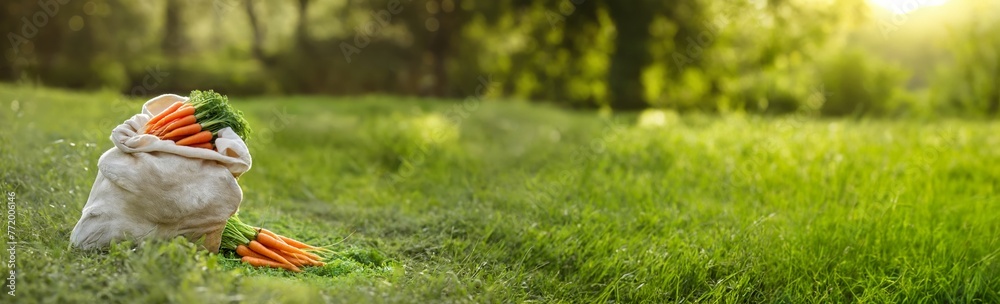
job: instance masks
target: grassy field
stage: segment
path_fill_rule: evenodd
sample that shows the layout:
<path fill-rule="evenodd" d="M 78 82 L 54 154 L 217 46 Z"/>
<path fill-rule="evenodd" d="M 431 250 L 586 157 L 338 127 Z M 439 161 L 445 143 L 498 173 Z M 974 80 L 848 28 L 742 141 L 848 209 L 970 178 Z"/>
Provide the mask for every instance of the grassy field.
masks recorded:
<path fill-rule="evenodd" d="M 631 115 L 609 117 L 514 102 L 489 102 L 454 108 L 455 103 L 388 97 L 340 98 L 307 97 L 234 99 L 236 106 L 247 113 L 257 133 L 250 143 L 254 168 L 240 179 L 245 196 L 240 213 L 244 220 L 312 243 L 333 244 L 344 255 L 327 266 L 298 274 L 247 268 L 225 256 L 206 254 L 182 239 L 116 246 L 100 253 L 69 249 L 69 235 L 87 199 L 100 155 L 111 147 L 109 130 L 139 110 L 142 100 L 122 100 L 110 93 L 89 94 L 0 85 L 0 190 L 16 193 L 16 302 L 238 302 L 242 303 L 305 302 L 649 302 L 1000 302 L 1000 123 L 959 121 L 928 122 L 816 120 L 785 118 Z"/>

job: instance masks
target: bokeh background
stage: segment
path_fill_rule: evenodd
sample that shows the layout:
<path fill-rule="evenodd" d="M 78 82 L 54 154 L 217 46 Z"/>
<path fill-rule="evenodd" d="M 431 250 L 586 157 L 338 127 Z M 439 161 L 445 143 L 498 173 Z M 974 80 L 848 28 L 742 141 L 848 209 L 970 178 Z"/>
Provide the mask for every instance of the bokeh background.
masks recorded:
<path fill-rule="evenodd" d="M 208 1 L 180 0 L 134 1 L 108 0 L 7 0 L 0 4 L 0 32 L 5 34 L 0 80 L 76 89 L 106 89 L 137 97 L 210 88 L 233 96 L 311 94 L 337 95 L 384 94 L 460 99 L 479 95 L 558 104 L 576 108 L 628 110 L 652 107 L 704 112 L 796 113 L 820 116 L 930 116 L 995 117 L 1000 109 L 998 49 L 1000 43 L 999 4 L 995 1 L 951 0 L 842 0 L 658 1 L 564 0 L 560 1 L 360 0 L 220 0 Z M 488 82 L 490 90 L 476 89 Z"/>

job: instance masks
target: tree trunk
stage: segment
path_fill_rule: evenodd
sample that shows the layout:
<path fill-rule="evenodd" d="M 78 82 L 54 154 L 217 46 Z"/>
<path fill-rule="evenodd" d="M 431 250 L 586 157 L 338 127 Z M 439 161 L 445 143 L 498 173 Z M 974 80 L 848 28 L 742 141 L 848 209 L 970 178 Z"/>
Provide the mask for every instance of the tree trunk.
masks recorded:
<path fill-rule="evenodd" d="M 446 66 L 446 62 L 448 59 L 451 46 L 452 31 L 454 27 L 451 21 L 453 16 L 445 14 L 439 18 L 440 22 L 440 26 L 435 32 L 431 34 L 431 39 L 428 51 L 431 54 L 432 62 L 431 72 L 434 78 L 434 85 L 432 90 L 432 94 L 438 97 L 445 97 L 449 95 L 448 89 L 449 85 L 449 81 Z"/>
<path fill-rule="evenodd" d="M 652 20 L 652 11 L 648 9 L 648 5 L 640 4 L 635 1 L 612 1 L 607 2 L 610 16 L 616 28 L 615 44 L 616 48 L 611 58 L 611 64 L 608 77 L 611 105 L 614 109 L 627 110 L 643 109 L 648 106 L 644 97 L 644 87 L 642 83 L 642 69 L 650 63 L 650 55 L 647 48 L 650 37 L 649 27 Z"/>
<path fill-rule="evenodd" d="M 309 41 L 307 35 L 308 35 L 307 26 L 308 24 L 307 15 L 309 0 L 298 0 L 299 5 L 297 25 L 295 34 L 296 42 L 300 47 L 306 47 Z"/>
<path fill-rule="evenodd" d="M 254 58 L 261 62 L 266 68 L 272 67 L 274 63 L 274 58 L 266 55 L 263 50 L 263 45 L 264 35 L 258 21 L 253 2 L 253 0 L 245 0 L 245 9 L 251 29 L 252 37 L 251 52 Z"/>
<path fill-rule="evenodd" d="M 182 52 L 185 45 L 183 38 L 183 32 L 181 16 L 181 0 L 168 0 L 165 12 L 164 33 L 161 43 L 161 52 L 171 60 L 175 60 Z"/>

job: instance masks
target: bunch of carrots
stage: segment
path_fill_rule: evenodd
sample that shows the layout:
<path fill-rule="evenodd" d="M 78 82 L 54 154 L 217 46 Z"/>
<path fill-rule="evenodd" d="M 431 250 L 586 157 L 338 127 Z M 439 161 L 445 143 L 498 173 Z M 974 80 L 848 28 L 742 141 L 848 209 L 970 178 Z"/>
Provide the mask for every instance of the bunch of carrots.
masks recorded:
<path fill-rule="evenodd" d="M 268 267 L 281 268 L 295 272 L 301 272 L 300 267 L 309 266 L 323 266 L 322 257 L 313 252 L 328 250 L 323 248 L 312 246 L 284 236 L 276 234 L 266 229 L 250 226 L 242 222 L 236 214 L 229 218 L 223 231 L 221 248 L 234 251 L 240 256 L 242 262 L 258 267 Z"/>
<path fill-rule="evenodd" d="M 229 127 L 238 135 L 247 141 L 250 130 L 242 112 L 238 111 L 231 107 L 226 97 L 213 91 L 197 91 L 192 91 L 187 101 L 174 103 L 162 112 L 150 119 L 141 131 L 145 134 L 154 135 L 164 140 L 173 140 L 179 145 L 210 149 L 214 149 L 214 140 L 222 129 Z"/>

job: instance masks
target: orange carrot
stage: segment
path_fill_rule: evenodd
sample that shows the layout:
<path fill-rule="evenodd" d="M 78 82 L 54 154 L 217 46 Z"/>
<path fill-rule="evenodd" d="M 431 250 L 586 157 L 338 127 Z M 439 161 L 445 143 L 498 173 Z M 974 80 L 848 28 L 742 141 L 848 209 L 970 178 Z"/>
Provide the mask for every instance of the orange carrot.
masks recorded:
<path fill-rule="evenodd" d="M 193 115 L 195 112 L 195 107 L 188 105 L 184 105 L 172 113 L 164 117 L 155 124 L 147 128 L 147 130 L 156 130 L 166 125 L 166 124 L 189 115 Z"/>
<path fill-rule="evenodd" d="M 298 261 L 300 263 L 308 265 L 314 265 L 317 261 L 307 257 L 299 254 L 276 250 L 272 248 L 271 249 L 280 254 L 294 264 L 297 261 L 293 261 L 293 259 Z"/>
<path fill-rule="evenodd" d="M 262 244 L 270 248 L 291 253 L 300 254 L 305 256 L 309 256 L 307 253 L 299 249 L 279 241 L 273 237 L 265 233 L 258 233 L 256 240 Z"/>
<path fill-rule="evenodd" d="M 291 264 L 284 264 L 268 259 L 264 259 L 248 256 L 244 256 L 240 259 L 242 261 L 256 267 L 265 267 L 282 268 L 290 271 L 297 272 L 302 272 L 299 268 Z"/>
<path fill-rule="evenodd" d="M 179 101 L 174 103 L 164 110 L 152 118 L 144 125 L 143 132 L 144 133 L 149 130 L 149 127 L 155 124 L 168 115 L 172 113 L 182 106 L 184 102 Z"/>
<path fill-rule="evenodd" d="M 268 257 L 275 261 L 287 264 L 292 267 L 298 270 L 298 268 L 292 264 L 286 259 L 279 254 L 275 252 L 263 245 L 257 241 L 251 241 L 248 246 L 251 250 L 258 253 Z"/>
<path fill-rule="evenodd" d="M 288 243 L 283 240 L 282 240 L 280 236 L 273 232 L 267 229 L 259 227 L 255 227 L 254 229 L 258 230 L 259 233 L 263 233 L 268 235 L 282 242 L 287 244 Z"/>
<path fill-rule="evenodd" d="M 248 256 L 256 258 L 264 259 L 268 259 L 269 260 L 270 259 L 266 257 L 251 250 L 245 245 L 238 245 L 236 249 L 236 253 L 242 257 L 243 256 Z"/>
<path fill-rule="evenodd" d="M 318 255 L 317 254 L 305 251 L 304 250 L 301 254 L 311 259 L 319 261 L 323 259 Z"/>
<path fill-rule="evenodd" d="M 316 260 L 300 255 L 295 254 L 294 257 L 312 266 L 323 266 L 326 264 L 324 263 Z"/>
<path fill-rule="evenodd" d="M 177 128 L 159 137 L 162 139 L 169 139 L 176 140 L 202 131 L 202 126 L 198 123 L 194 123 L 189 125 Z"/>
<path fill-rule="evenodd" d="M 263 260 L 274 261 L 267 257 L 255 252 L 250 249 L 245 245 L 239 245 L 236 249 L 236 253 L 242 257 L 247 256 Z M 307 264 L 313 265 L 312 261 L 304 260 L 298 257 L 291 257 L 287 255 L 283 255 L 287 260 L 297 267 L 301 267 Z"/>
<path fill-rule="evenodd" d="M 214 146 L 213 144 L 209 142 L 210 143 L 202 143 L 200 144 L 190 145 L 190 147 L 197 148 L 202 148 L 207 149 L 214 150 Z"/>
<path fill-rule="evenodd" d="M 284 258 L 294 265 L 298 267 L 311 266 L 311 262 L 305 261 L 298 258 L 289 254 L 283 253 L 284 252 L 279 252 Z"/>
<path fill-rule="evenodd" d="M 290 245 L 300 249 L 307 250 L 321 250 L 322 248 L 315 247 L 298 241 L 284 236 L 278 235 L 278 239 L 279 238 L 284 242 Z"/>
<path fill-rule="evenodd" d="M 183 117 L 172 122 L 163 127 L 156 131 L 155 135 L 159 136 L 162 138 L 167 138 L 163 135 L 166 133 L 182 127 L 188 126 L 192 124 L 196 124 L 198 119 L 193 115 L 189 115 L 184 117 Z"/>
<path fill-rule="evenodd" d="M 176 142 L 177 145 L 192 145 L 196 144 L 207 143 L 211 141 L 213 136 L 211 131 L 206 130 L 187 137 Z"/>
<path fill-rule="evenodd" d="M 279 235 L 267 229 L 257 227 L 258 232 L 261 234 L 265 234 L 284 244 L 290 245 L 290 246 L 303 251 L 297 252 L 290 252 L 287 250 L 281 250 L 289 254 L 294 254 L 296 258 L 303 259 L 308 259 L 307 261 L 318 263 L 322 263 L 317 260 L 322 260 L 322 258 L 315 254 L 306 251 L 303 249 L 310 248 L 316 248 L 292 239 Z M 286 240 L 290 241 L 305 247 L 305 248 L 296 246 Z"/>
<path fill-rule="evenodd" d="M 324 263 L 319 261 L 308 257 L 297 254 L 289 254 L 291 255 L 295 258 L 300 260 L 313 266 L 322 266 L 326 264 Z"/>

